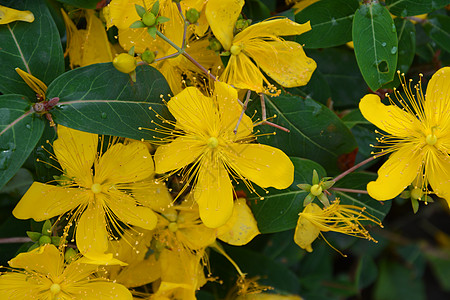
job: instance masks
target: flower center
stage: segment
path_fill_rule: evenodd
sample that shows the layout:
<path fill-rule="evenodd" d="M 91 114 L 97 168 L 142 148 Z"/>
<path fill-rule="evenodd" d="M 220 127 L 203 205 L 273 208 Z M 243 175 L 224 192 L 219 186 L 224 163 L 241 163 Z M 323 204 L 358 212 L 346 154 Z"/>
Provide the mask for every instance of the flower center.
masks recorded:
<path fill-rule="evenodd" d="M 426 143 L 431 146 L 435 145 L 437 141 L 437 137 L 433 134 L 430 134 L 426 136 Z"/>
<path fill-rule="evenodd" d="M 98 183 L 94 183 L 91 187 L 92 192 L 95 194 L 97 194 L 101 192 L 102 190 L 102 186 Z"/>
<path fill-rule="evenodd" d="M 316 184 L 312 186 L 310 190 L 310 193 L 315 196 L 319 196 L 322 192 L 323 190 L 321 186 L 317 184 Z"/>
<path fill-rule="evenodd" d="M 416 199 L 421 199 L 421 198 L 423 194 L 423 193 L 422 189 L 418 188 L 414 188 L 411 192 L 411 198 L 418 200 Z"/>
<path fill-rule="evenodd" d="M 230 49 L 231 54 L 236 55 L 237 55 L 241 52 L 242 48 L 241 46 L 236 45 L 232 45 Z"/>
<path fill-rule="evenodd" d="M 61 288 L 59 284 L 55 283 L 53 283 L 50 288 L 50 292 L 54 295 L 58 294 L 61 290 Z"/>
<path fill-rule="evenodd" d="M 169 231 L 174 232 L 176 232 L 178 230 L 178 226 L 176 222 L 172 222 L 170 223 L 169 223 L 168 227 Z"/>
<path fill-rule="evenodd" d="M 213 149 L 217 147 L 219 143 L 218 139 L 215 137 L 210 137 L 207 144 L 209 147 Z"/>

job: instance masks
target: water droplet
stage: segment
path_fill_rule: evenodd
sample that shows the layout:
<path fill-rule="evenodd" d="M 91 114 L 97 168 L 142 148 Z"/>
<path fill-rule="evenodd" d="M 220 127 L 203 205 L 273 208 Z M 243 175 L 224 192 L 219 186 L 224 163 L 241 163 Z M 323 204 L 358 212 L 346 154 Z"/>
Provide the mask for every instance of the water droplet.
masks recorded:
<path fill-rule="evenodd" d="M 30 124 L 26 124 L 25 126 L 27 129 L 31 129 L 31 125 Z"/>
<path fill-rule="evenodd" d="M 382 42 L 384 43 L 380 44 L 384 47 L 387 45 L 386 42 Z"/>
<path fill-rule="evenodd" d="M 401 12 L 401 17 L 406 17 L 408 14 L 408 12 L 406 8 Z"/>
<path fill-rule="evenodd" d="M 392 23 L 392 27 L 391 28 L 392 32 L 396 32 L 396 28 L 394 23 Z"/>
<path fill-rule="evenodd" d="M 392 47 L 391 52 L 391 54 L 396 54 L 397 53 L 397 49 L 399 48 L 395 47 Z"/>
<path fill-rule="evenodd" d="M 107 117 L 107 114 L 104 112 L 101 113 L 101 118 L 104 119 L 108 118 Z"/>
<path fill-rule="evenodd" d="M 337 22 L 335 18 L 333 16 L 331 19 L 331 23 L 333 26 L 337 25 Z"/>
<path fill-rule="evenodd" d="M 11 162 L 11 157 L 15 150 L 15 146 L 13 143 L 9 142 L 10 143 L 7 143 L 6 147 L 1 147 L 0 150 L 0 170 L 6 170 L 9 166 Z"/>

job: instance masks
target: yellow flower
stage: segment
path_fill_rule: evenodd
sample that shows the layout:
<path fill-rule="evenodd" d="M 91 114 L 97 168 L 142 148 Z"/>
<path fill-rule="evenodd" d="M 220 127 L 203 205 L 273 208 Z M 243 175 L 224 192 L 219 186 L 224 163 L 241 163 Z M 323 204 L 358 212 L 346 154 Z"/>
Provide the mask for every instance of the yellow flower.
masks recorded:
<path fill-rule="evenodd" d="M 36 299 L 40 300 L 53 299 L 68 300 L 77 299 L 81 300 L 90 299 L 132 299 L 132 296 L 128 289 L 119 284 L 111 282 L 93 275 L 97 270 L 99 266 L 83 263 L 83 258 L 64 264 L 64 254 L 59 251 L 54 245 L 49 244 L 26 253 L 20 253 L 8 263 L 13 269 L 12 271 L 3 273 L 0 277 L 0 293 L 3 299 Z"/>
<path fill-rule="evenodd" d="M 64 171 L 65 179 L 63 186 L 57 186 L 35 182 L 19 202 L 13 212 L 14 216 L 20 219 L 32 218 L 37 221 L 41 221 L 70 212 L 69 226 L 76 221 L 76 240 L 77 246 L 82 254 L 93 260 L 106 261 L 112 258 L 112 253 L 104 254 L 108 247 L 108 237 L 112 238 L 115 232 L 120 232 L 121 226 L 119 222 L 140 227 L 146 229 L 154 229 L 157 219 L 155 214 L 150 208 L 140 205 L 127 191 L 134 188 L 138 182 L 150 177 L 153 173 L 154 167 L 152 159 L 144 143 L 138 142 L 109 144 L 106 152 L 101 155 L 97 152 L 98 142 L 98 135 L 70 129 L 59 125 L 58 130 L 58 138 L 53 145 L 56 158 Z M 67 183 L 67 178 L 73 179 Z"/>
<path fill-rule="evenodd" d="M 408 85 L 404 79 L 402 85 L 409 101 L 404 100 L 398 91 L 394 92 L 402 106 L 401 108 L 394 104 L 390 97 L 391 105 L 384 105 L 378 96 L 373 94 L 367 95 L 361 100 L 359 107 L 364 117 L 386 133 L 380 140 L 383 149 L 381 153 L 392 153 L 388 160 L 379 168 L 377 180 L 369 183 L 367 189 L 370 196 L 378 200 L 386 200 L 394 198 L 398 195 L 419 176 L 423 178 L 421 189 L 427 191 L 430 183 L 433 192 L 440 197 L 444 198 L 450 206 L 450 75 L 450 67 L 446 67 L 437 71 L 432 77 L 428 84 L 425 98 L 420 83 L 415 86 L 416 92 L 415 97 L 411 90 L 411 80 Z"/>
<path fill-rule="evenodd" d="M 18 21 L 33 22 L 34 20 L 34 16 L 32 12 L 30 11 L 21 11 L 13 9 L 0 5 L 0 25 L 5 24 L 12 23 L 10 22 Z"/>
<path fill-rule="evenodd" d="M 296 14 L 305 8 L 316 2 L 320 1 L 318 0 L 286 0 L 286 4 L 290 5 L 291 4 L 295 3 L 292 7 L 293 10 L 294 8 L 294 14 Z"/>
<path fill-rule="evenodd" d="M 156 173 L 177 172 L 183 168 L 186 181 L 194 184 L 193 191 L 195 200 L 199 206 L 200 217 L 205 225 L 212 228 L 216 228 L 225 224 L 232 214 L 233 208 L 233 188 L 229 173 L 235 178 L 245 182 L 252 181 L 262 187 L 274 187 L 280 189 L 288 188 L 292 183 L 294 169 L 292 163 L 284 153 L 278 149 L 265 145 L 251 143 L 255 138 L 252 133 L 253 125 L 250 118 L 244 115 L 236 135 L 233 131 L 243 108 L 237 102 L 237 91 L 226 84 L 221 82 L 216 82 L 213 97 L 206 97 L 196 88 L 188 87 L 168 102 L 168 108 L 176 120 L 174 135 L 179 136 L 170 143 L 159 147 L 155 152 Z"/>
<path fill-rule="evenodd" d="M 364 212 L 365 208 L 351 205 L 341 205 L 337 199 L 333 204 L 328 207 L 321 209 L 317 204 L 313 203 L 308 204 L 303 211 L 299 215 L 298 223 L 295 230 L 294 239 L 295 243 L 309 252 L 312 252 L 311 244 L 319 235 L 322 232 L 332 231 L 375 241 L 361 223 L 363 221 L 370 221 L 381 226 L 380 221 L 368 214 Z"/>
<path fill-rule="evenodd" d="M 101 20 L 95 16 L 95 10 L 85 10 L 86 24 L 86 29 L 78 29 L 63 9 L 61 10 L 66 27 L 67 35 L 67 45 L 65 55 L 69 55 L 70 61 L 70 66 L 72 69 L 76 66 L 84 67 L 91 64 L 109 62 L 113 61 L 113 55 L 112 48 L 108 40 L 104 26 Z"/>
<path fill-rule="evenodd" d="M 206 11 L 206 17 L 215 36 L 221 43 L 226 51 L 230 51 L 230 59 L 220 79 L 240 89 L 249 89 L 261 93 L 276 95 L 279 94 L 263 74 L 260 69 L 282 86 L 287 87 L 292 87 L 306 85 L 310 79 L 316 67 L 315 61 L 307 57 L 301 45 L 295 42 L 282 40 L 279 36 L 299 35 L 311 29 L 310 23 L 298 24 L 286 18 L 271 19 L 249 26 L 233 37 L 233 28 L 240 11 L 239 6 L 240 1 L 236 1 L 231 5 L 225 8 L 222 3 L 217 3 L 216 9 L 212 8 L 213 2 L 209 0 L 207 6 L 211 9 Z"/>

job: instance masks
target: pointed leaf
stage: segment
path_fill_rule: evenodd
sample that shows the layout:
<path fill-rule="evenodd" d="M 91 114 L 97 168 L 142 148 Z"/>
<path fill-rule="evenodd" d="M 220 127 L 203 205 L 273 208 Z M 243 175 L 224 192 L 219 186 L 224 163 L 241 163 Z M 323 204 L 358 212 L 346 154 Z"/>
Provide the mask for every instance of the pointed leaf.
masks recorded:
<path fill-rule="evenodd" d="M 63 53 L 58 30 L 46 6 L 44 1 L 28 0 L 12 1 L 11 7 L 20 10 L 29 10 L 33 12 L 35 19 L 33 23 L 17 22 L 0 26 L 0 39 L 1 43 L 0 52 L 0 64 L 2 67 L 2 73 L 0 76 L 0 92 L 4 94 L 21 94 L 25 95 L 31 99 L 36 99 L 35 92 L 29 88 L 16 72 L 15 69 L 17 67 L 31 74 L 48 85 L 60 74 L 64 71 L 64 64 Z"/>
<path fill-rule="evenodd" d="M 56 79 L 49 87 L 47 93 L 49 98 L 56 97 L 60 98 L 57 108 L 51 112 L 56 123 L 76 129 L 94 133 L 126 137 L 136 139 L 152 139 L 157 133 L 147 130 L 139 130 L 138 127 L 149 128 L 155 128 L 151 121 L 161 122 L 155 117 L 155 111 L 167 119 L 171 117 L 161 98 L 168 100 L 168 96 L 171 92 L 162 74 L 152 67 L 148 66 L 140 66 L 136 69 L 137 73 L 137 80 L 134 84 L 128 75 L 117 71 L 111 63 L 102 63 L 79 68 L 65 73 Z M 150 106 L 154 111 L 149 110 Z"/>
<path fill-rule="evenodd" d="M 396 29 L 388 10 L 378 2 L 372 2 L 367 4 L 362 4 L 355 14 L 353 25 L 352 34 L 354 45 L 354 49 L 359 68 L 366 82 L 371 89 L 375 91 L 388 82 L 393 80 L 397 65 L 398 49 L 398 43 Z"/>
<path fill-rule="evenodd" d="M 437 44 L 448 52 L 450 52 L 450 17 L 443 15 L 434 15 L 428 18 L 428 23 L 426 23 L 425 28 L 427 32 L 431 39 L 437 43 Z"/>
<path fill-rule="evenodd" d="M 15 94 L 11 95 L 1 95 L 0 98 L 0 190 L 22 165 L 36 145 L 42 134 L 45 122 L 40 118 L 35 115 L 31 109 L 31 103 L 25 96 Z"/>
<path fill-rule="evenodd" d="M 404 17 L 409 16 L 413 16 L 428 13 L 443 7 L 449 4 L 448 0 L 387 0 L 386 3 L 390 13 L 395 15 Z"/>

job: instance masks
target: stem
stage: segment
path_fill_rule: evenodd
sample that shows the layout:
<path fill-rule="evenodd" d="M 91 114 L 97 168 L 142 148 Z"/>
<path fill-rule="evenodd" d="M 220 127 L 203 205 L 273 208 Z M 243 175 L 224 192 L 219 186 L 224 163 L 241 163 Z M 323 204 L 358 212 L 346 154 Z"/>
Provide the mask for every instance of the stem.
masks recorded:
<path fill-rule="evenodd" d="M 156 34 L 166 42 L 176 49 L 180 54 L 183 54 L 184 52 L 184 50 L 179 47 L 173 42 L 169 39 L 163 34 L 158 30 L 157 29 Z"/>
<path fill-rule="evenodd" d="M 372 156 L 367 159 L 361 162 L 347 170 L 342 173 L 334 178 L 333 181 L 336 182 L 355 170 L 373 160 L 377 157 L 376 156 Z"/>
<path fill-rule="evenodd" d="M 29 237 L 12 237 L 8 238 L 0 238 L 0 244 L 9 244 L 20 243 L 24 243 L 32 241 Z"/>
<path fill-rule="evenodd" d="M 166 59 L 178 56 L 181 54 L 178 52 L 174 53 L 160 58 L 158 58 L 153 61 L 156 62 Z"/>
<path fill-rule="evenodd" d="M 191 22 L 188 22 L 183 14 L 180 2 L 177 2 L 176 4 L 180 15 L 183 20 L 184 24 L 183 32 L 182 49 L 185 49 L 186 45 L 186 36 L 187 28 L 190 23 Z"/>
<path fill-rule="evenodd" d="M 282 130 L 286 132 L 290 132 L 290 130 L 286 128 L 276 124 L 269 121 L 267 121 L 266 109 L 265 102 L 265 95 L 262 93 L 260 93 L 261 108 L 262 120 L 262 121 L 254 125 L 254 126 L 263 125 L 268 125 L 278 129 Z"/>
<path fill-rule="evenodd" d="M 240 123 L 247 108 L 248 103 L 250 98 L 251 92 L 251 90 L 248 90 L 245 102 L 244 102 L 242 110 L 239 118 L 235 128 L 233 131 L 236 136 L 238 129 Z"/>
<path fill-rule="evenodd" d="M 355 193 L 363 194 L 367 194 L 369 193 L 365 190 L 350 189 L 344 188 L 333 187 L 328 190 L 331 190 L 344 192 Z"/>

